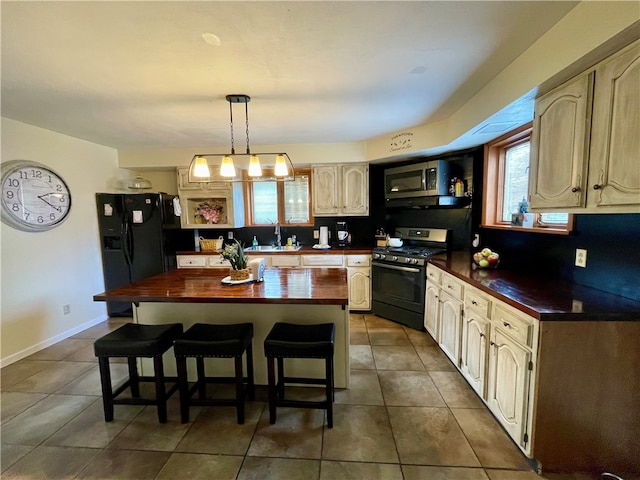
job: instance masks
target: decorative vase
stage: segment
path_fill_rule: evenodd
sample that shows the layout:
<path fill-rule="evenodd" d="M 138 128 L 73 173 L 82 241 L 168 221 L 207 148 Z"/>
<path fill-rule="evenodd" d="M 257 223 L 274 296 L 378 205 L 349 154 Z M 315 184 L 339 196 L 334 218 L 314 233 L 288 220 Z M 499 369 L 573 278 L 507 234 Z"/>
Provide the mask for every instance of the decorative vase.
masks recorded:
<path fill-rule="evenodd" d="M 230 269 L 230 280 L 233 281 L 238 281 L 250 279 L 249 278 L 251 270 L 248 268 L 244 268 L 246 269 L 241 269 L 237 270 L 233 269 Z"/>

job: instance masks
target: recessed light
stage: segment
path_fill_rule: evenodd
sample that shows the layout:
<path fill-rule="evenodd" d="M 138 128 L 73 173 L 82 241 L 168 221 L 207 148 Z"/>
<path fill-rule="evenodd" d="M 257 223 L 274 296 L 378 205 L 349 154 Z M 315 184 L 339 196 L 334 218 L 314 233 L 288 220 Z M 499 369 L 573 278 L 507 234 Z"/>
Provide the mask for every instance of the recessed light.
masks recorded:
<path fill-rule="evenodd" d="M 209 45 L 218 46 L 222 45 L 221 44 L 221 40 L 217 35 L 207 32 L 206 32 L 202 34 L 202 36 L 203 40 Z"/>

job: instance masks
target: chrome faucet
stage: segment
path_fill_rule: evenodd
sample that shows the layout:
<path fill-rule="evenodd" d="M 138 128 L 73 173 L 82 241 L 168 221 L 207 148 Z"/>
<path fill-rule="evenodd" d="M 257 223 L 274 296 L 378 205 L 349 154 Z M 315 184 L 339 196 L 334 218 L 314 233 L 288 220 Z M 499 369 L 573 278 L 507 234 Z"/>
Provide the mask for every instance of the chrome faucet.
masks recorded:
<path fill-rule="evenodd" d="M 280 225 L 278 221 L 276 221 L 275 225 L 275 229 L 274 233 L 275 233 L 277 241 L 277 246 L 280 247 L 281 247 L 281 232 Z"/>

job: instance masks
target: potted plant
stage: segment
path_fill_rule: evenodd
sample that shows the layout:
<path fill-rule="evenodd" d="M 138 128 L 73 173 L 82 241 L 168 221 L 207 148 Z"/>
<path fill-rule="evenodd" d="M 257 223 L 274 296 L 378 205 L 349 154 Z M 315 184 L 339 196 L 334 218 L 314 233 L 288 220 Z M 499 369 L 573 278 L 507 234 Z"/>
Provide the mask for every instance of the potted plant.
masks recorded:
<path fill-rule="evenodd" d="M 249 278 L 250 270 L 247 266 L 247 258 L 244 252 L 243 247 L 238 240 L 234 240 L 234 243 L 226 245 L 221 252 L 222 257 L 231 263 L 230 278 L 233 281 L 245 280 Z"/>

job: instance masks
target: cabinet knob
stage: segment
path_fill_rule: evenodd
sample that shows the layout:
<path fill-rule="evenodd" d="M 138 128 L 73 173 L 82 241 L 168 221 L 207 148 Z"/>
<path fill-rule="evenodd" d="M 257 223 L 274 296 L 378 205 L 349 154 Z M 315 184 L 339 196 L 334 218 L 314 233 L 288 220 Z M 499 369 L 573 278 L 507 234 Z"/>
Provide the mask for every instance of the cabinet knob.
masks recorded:
<path fill-rule="evenodd" d="M 471 302 L 472 305 L 476 305 L 477 307 L 478 303 L 474 300 L 472 301 Z"/>
<path fill-rule="evenodd" d="M 485 334 L 483 333 L 481 333 L 479 334 L 481 338 L 484 338 L 485 336 Z"/>
<path fill-rule="evenodd" d="M 508 327 L 512 326 L 507 322 L 503 322 L 504 327 L 510 328 Z"/>
<path fill-rule="evenodd" d="M 598 190 L 602 188 L 602 185 L 598 184 L 594 184 L 593 188 L 594 190 Z"/>
<path fill-rule="evenodd" d="M 574 193 L 578 192 L 582 189 L 579 187 L 575 187 L 570 190 Z"/>

